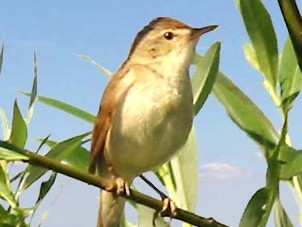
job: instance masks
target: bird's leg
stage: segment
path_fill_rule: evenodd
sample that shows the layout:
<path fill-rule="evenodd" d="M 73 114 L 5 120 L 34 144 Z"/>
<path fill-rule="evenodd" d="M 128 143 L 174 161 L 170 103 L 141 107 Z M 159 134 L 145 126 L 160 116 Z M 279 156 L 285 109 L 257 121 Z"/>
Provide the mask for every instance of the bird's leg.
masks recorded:
<path fill-rule="evenodd" d="M 114 182 L 110 182 L 107 184 L 106 184 L 105 188 L 107 191 L 114 192 L 118 195 L 130 195 L 130 188 L 128 182 L 127 182 L 121 177 L 117 177 L 114 171 L 114 169 L 111 165 L 108 169 L 109 173 L 110 173 L 114 176 L 116 176 L 114 179 Z"/>
<path fill-rule="evenodd" d="M 154 184 L 145 177 L 142 175 L 140 175 L 140 178 L 154 190 L 159 194 L 163 202 L 163 206 L 161 210 L 162 211 L 157 211 L 154 213 L 153 222 L 153 226 L 155 226 L 155 220 L 157 215 L 159 214 L 162 216 L 170 216 L 171 218 L 176 216 L 177 214 L 177 207 L 175 203 L 164 193 L 157 188 Z"/>
<path fill-rule="evenodd" d="M 155 191 L 159 194 L 162 200 L 166 199 L 164 198 L 168 198 L 168 197 L 165 193 L 161 191 L 149 180 L 144 176 L 141 174 L 140 177 L 144 182 L 148 185 Z"/>

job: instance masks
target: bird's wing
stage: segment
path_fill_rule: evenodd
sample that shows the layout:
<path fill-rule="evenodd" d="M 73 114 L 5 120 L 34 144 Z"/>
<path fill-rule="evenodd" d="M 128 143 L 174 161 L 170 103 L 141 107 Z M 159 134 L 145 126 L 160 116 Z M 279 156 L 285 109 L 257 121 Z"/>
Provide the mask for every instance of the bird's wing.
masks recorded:
<path fill-rule="evenodd" d="M 91 149 L 91 155 L 89 167 L 89 172 L 94 174 L 96 167 L 101 161 L 104 157 L 104 151 L 106 139 L 109 131 L 112 125 L 112 122 L 115 112 L 123 99 L 125 95 L 132 83 L 130 79 L 127 83 L 123 82 L 125 74 L 129 73 L 128 72 L 127 67 L 122 67 L 117 73 L 113 75 L 108 84 L 104 92 L 98 113 L 95 120 L 94 125 L 92 136 Z M 127 78 L 132 77 L 127 75 Z"/>

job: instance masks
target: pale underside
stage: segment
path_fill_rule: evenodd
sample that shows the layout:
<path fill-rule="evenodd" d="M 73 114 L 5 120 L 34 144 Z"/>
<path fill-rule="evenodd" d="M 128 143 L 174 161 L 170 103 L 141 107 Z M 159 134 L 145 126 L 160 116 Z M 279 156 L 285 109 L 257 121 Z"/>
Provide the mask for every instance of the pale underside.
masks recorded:
<path fill-rule="evenodd" d="M 128 71 L 127 80 L 121 82 L 129 85 L 129 89 L 123 95 L 122 104 L 118 105 L 112 120 L 113 124 L 109 130 L 107 135 L 104 152 L 106 161 L 112 165 L 114 171 L 117 175 L 129 180 L 145 171 L 152 169 L 167 161 L 184 145 L 190 130 L 192 124 L 193 112 L 192 96 L 190 80 L 188 75 L 177 77 L 172 76 L 168 79 L 163 77 L 151 69 L 145 66 L 135 65 Z M 145 75 L 138 78 L 129 74 L 137 75 L 139 73 Z M 131 78 L 136 79 L 134 84 Z"/>

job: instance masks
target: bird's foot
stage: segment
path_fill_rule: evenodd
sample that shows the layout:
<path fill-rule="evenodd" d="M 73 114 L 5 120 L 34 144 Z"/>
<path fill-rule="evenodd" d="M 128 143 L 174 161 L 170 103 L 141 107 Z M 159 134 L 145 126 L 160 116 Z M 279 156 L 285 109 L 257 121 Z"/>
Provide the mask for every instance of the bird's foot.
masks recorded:
<path fill-rule="evenodd" d="M 160 212 L 161 216 L 167 216 L 171 217 L 171 218 L 176 216 L 177 214 L 177 207 L 174 201 L 167 197 L 163 199 L 163 206 L 161 211 Z"/>
<path fill-rule="evenodd" d="M 176 217 L 178 208 L 177 207 L 175 203 L 169 198 L 167 197 L 162 199 L 163 205 L 161 210 L 160 211 L 156 211 L 153 216 L 153 220 L 152 222 L 153 226 L 156 226 L 155 222 L 159 215 L 162 217 L 170 217 L 170 223 L 173 217 Z"/>
<path fill-rule="evenodd" d="M 130 189 L 129 185 L 123 178 L 119 177 L 115 180 L 116 184 L 116 193 L 119 195 L 130 195 Z"/>
<path fill-rule="evenodd" d="M 123 178 L 119 177 L 109 182 L 105 185 L 105 190 L 110 192 L 114 192 L 118 195 L 130 195 L 130 189 L 129 185 Z"/>

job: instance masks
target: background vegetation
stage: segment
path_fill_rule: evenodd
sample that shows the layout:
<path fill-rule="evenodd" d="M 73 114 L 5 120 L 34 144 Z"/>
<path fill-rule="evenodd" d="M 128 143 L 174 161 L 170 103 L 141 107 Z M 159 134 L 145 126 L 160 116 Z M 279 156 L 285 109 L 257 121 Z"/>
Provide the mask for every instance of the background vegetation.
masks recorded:
<path fill-rule="evenodd" d="M 266 226 L 269 217 L 274 210 L 275 226 L 293 226 L 280 200 L 279 185 L 281 181 L 287 182 L 292 186 L 295 198 L 300 209 L 299 222 L 302 226 L 302 154 L 300 149 L 292 147 L 288 127 L 290 111 L 295 105 L 295 101 L 299 94 L 302 82 L 302 21 L 297 7 L 294 1 L 279 0 L 280 10 L 284 18 L 290 35 L 283 46 L 283 50 L 278 52 L 278 36 L 275 32 L 269 13 L 260 0 L 235 0 L 236 4 L 240 13 L 251 42 L 243 47 L 248 62 L 263 75 L 263 87 L 267 91 L 280 114 L 283 123 L 281 128 L 277 129 L 254 102 L 224 74 L 219 71 L 220 42 L 214 43 L 208 50 L 204 56 L 197 54 L 195 62 L 196 69 L 192 78 L 192 82 L 196 115 L 200 110 L 211 92 L 223 106 L 226 112 L 238 127 L 258 145 L 267 163 L 266 184 L 253 194 L 242 215 L 240 226 Z M 27 139 L 27 130 L 34 112 L 34 105 L 38 101 L 68 113 L 72 116 L 92 124 L 94 118 L 93 114 L 64 102 L 37 94 L 37 80 L 38 75 L 36 54 L 34 54 L 34 75 L 31 93 L 20 92 L 29 98 L 27 113 L 21 113 L 16 100 L 13 106 L 12 122 L 8 123 L 6 113 L 0 108 L 0 115 L 4 137 L 0 142 L 0 226 L 30 226 L 31 220 L 39 206 L 55 182 L 57 172 L 99 187 L 104 184 L 104 180 L 86 173 L 89 157 L 88 145 L 90 136 L 90 131 L 62 141 L 50 141 L 48 137 L 40 139 L 40 146 L 34 151 L 28 151 L 25 146 Z M 194 127 L 186 144 L 179 156 L 155 172 L 171 197 L 184 210 L 194 211 L 197 195 L 197 150 Z M 153 216 L 154 210 L 147 208 L 142 204 L 154 209 L 159 209 L 161 205 L 160 201 L 149 197 L 133 190 L 130 199 L 138 214 L 138 222 L 140 226 L 148 226 Z M 176 218 L 195 225 L 210 226 L 219 226 L 223 225 L 204 218 L 198 219 L 193 214 L 181 210 Z M 20 202 L 20 197 L 32 184 L 38 184 L 40 189 L 35 202 L 30 208 L 24 208 Z M 3 41 L 0 52 L 0 76 L 2 67 L 5 62 L 5 46 Z M 104 73 L 110 77 L 110 72 L 86 56 L 80 56 L 96 65 Z M 16 173 L 15 167 L 19 161 L 27 163 L 26 167 L 21 171 Z M 41 183 L 37 180 L 49 171 L 51 172 L 47 180 Z M 156 222 L 157 226 L 167 226 L 165 220 L 158 218 Z M 125 220 L 125 226 L 134 226 Z M 44 155 L 39 154 L 41 150 L 47 151 Z M 193 174 L 189 175 L 185 172 L 189 171 Z"/>

